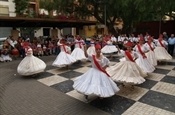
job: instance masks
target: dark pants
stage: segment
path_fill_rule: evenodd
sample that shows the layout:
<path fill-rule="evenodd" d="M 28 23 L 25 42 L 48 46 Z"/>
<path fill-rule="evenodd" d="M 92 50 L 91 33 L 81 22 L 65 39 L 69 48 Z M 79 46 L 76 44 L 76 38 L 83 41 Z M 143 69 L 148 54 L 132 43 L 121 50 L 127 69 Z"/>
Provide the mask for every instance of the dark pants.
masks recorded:
<path fill-rule="evenodd" d="M 170 45 L 169 43 L 168 48 L 168 53 L 172 56 L 173 56 L 174 50 L 174 45 Z"/>
<path fill-rule="evenodd" d="M 75 46 L 76 45 L 71 45 L 71 52 L 74 50 Z"/>
<path fill-rule="evenodd" d="M 19 51 L 19 52 L 22 57 L 23 58 L 24 58 L 26 54 L 25 53 L 25 49 L 23 48 L 17 50 Z"/>

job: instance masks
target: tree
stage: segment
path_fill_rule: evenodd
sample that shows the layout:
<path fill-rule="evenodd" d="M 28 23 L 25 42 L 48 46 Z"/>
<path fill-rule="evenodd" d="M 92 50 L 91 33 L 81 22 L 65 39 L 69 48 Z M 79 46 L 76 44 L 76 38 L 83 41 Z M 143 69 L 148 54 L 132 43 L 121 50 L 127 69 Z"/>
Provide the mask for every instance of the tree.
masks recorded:
<path fill-rule="evenodd" d="M 173 0 L 168 0 L 164 1 L 156 0 L 152 1 L 152 0 L 105 0 L 50 0 L 52 1 L 46 0 L 40 0 L 41 2 L 41 6 L 45 9 L 49 11 L 55 10 L 59 13 L 67 14 L 71 15 L 75 15 L 81 19 L 82 19 L 88 16 L 94 16 L 97 20 L 99 22 L 103 24 L 105 24 L 108 29 L 113 35 L 118 36 L 118 31 L 115 27 L 114 25 L 115 25 L 117 20 L 121 20 L 124 22 L 124 26 L 123 31 L 129 33 L 131 33 L 135 23 L 137 23 L 141 21 L 160 20 L 165 15 L 173 16 L 172 11 L 175 11 L 175 1 Z"/>
<path fill-rule="evenodd" d="M 19 15 L 23 15 L 26 10 L 27 9 L 29 4 L 29 0 L 15 0 L 13 1 L 15 4 L 15 12 Z"/>
<path fill-rule="evenodd" d="M 122 29 L 126 32 L 132 32 L 133 26 L 134 24 L 139 22 L 141 21 L 156 20 L 160 20 L 165 14 L 168 15 L 173 16 L 171 12 L 174 11 L 175 11 L 175 1 L 173 0 L 169 0 L 163 1 L 157 0 L 151 1 L 153 0 L 107 0 L 109 1 L 103 0 L 76 0 L 78 4 L 74 4 L 72 12 L 80 16 L 94 16 L 100 23 L 105 24 L 110 32 L 116 36 L 118 35 L 118 33 L 116 29 L 114 27 L 115 24 L 118 19 L 122 19 L 124 23 L 124 29 Z M 65 8 L 66 8 L 70 2 L 69 3 L 64 0 L 60 0 L 65 3 L 60 5 Z"/>
<path fill-rule="evenodd" d="M 54 16 L 53 15 L 53 12 L 55 8 L 55 0 L 40 0 L 39 4 L 40 2 L 40 8 L 42 8 L 48 11 L 50 17 Z M 56 0 L 56 2 L 57 2 L 57 1 Z"/>

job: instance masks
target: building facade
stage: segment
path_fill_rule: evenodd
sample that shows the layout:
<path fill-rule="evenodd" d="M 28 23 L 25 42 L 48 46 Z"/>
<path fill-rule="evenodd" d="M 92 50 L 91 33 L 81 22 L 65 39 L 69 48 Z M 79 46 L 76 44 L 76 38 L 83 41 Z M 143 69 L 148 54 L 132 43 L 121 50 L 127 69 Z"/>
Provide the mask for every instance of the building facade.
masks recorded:
<path fill-rule="evenodd" d="M 0 16 L 6 16 L 15 17 L 16 16 L 15 11 L 15 3 L 14 5 L 13 0 L 0 0 Z M 11 34 L 12 27 L 0 27 L 0 38 L 10 36 L 8 35 L 12 35 Z"/>
<path fill-rule="evenodd" d="M 50 27 L 41 27 L 39 28 L 38 28 L 31 33 L 29 34 L 33 34 L 34 35 L 30 35 L 35 37 L 44 36 L 48 36 L 52 38 L 53 39 L 59 38 L 61 35 L 65 35 L 69 34 L 76 35 L 76 28 L 64 28 L 60 30 L 61 29 Z M 14 4 L 13 0 L 0 0 L 0 16 L 11 17 L 15 17 L 18 15 L 15 12 L 15 2 Z M 19 36 L 23 35 L 27 35 L 28 33 L 21 33 L 24 32 L 19 30 L 21 29 L 17 28 L 16 30 L 12 27 L 0 27 L 0 38 L 2 37 L 6 37 L 12 35 L 16 38 Z M 39 9 L 39 0 L 30 0 L 28 8 L 26 11 L 28 10 L 28 12 L 27 12 L 29 17 L 32 17 L 33 13 L 37 14 L 38 15 L 43 13 L 44 11 L 44 14 L 48 15 L 48 12 L 42 9 Z M 80 31 L 81 33 L 79 34 L 85 33 Z"/>

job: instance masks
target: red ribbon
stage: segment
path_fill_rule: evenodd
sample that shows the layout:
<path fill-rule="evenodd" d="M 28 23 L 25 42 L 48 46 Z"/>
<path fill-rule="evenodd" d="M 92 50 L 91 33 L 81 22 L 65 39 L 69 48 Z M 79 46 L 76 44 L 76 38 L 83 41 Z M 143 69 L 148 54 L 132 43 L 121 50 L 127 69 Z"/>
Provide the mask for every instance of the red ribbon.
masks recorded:
<path fill-rule="evenodd" d="M 130 61 L 135 62 L 130 52 L 129 51 L 125 51 L 125 55 L 127 56 Z"/>
<path fill-rule="evenodd" d="M 165 48 L 164 44 L 160 41 L 162 40 L 158 40 L 161 46 Z"/>
<path fill-rule="evenodd" d="M 145 54 L 142 50 L 140 46 L 141 45 L 137 45 L 139 51 L 143 57 L 143 58 L 147 58 Z"/>
<path fill-rule="evenodd" d="M 82 42 L 76 42 L 79 44 L 79 48 L 82 48 L 82 45 L 81 47 Z"/>
<path fill-rule="evenodd" d="M 66 49 L 64 44 L 63 44 L 59 46 L 63 46 L 63 50 L 67 53 L 68 53 Z"/>
<path fill-rule="evenodd" d="M 109 77 L 111 76 L 103 69 L 102 69 L 100 65 L 96 59 L 95 55 L 92 55 L 93 59 L 94 62 L 96 66 L 100 71 L 104 73 Z"/>
<path fill-rule="evenodd" d="M 154 51 L 154 50 L 150 43 L 147 43 L 152 51 Z"/>

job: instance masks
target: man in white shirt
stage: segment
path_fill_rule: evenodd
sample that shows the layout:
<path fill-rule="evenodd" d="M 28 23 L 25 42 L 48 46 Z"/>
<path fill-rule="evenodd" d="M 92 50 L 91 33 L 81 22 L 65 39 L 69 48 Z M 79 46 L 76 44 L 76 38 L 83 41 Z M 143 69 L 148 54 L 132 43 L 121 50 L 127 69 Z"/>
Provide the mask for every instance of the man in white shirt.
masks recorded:
<path fill-rule="evenodd" d="M 116 44 L 117 40 L 115 36 L 113 35 L 112 34 L 111 39 L 112 43 L 115 44 Z"/>

